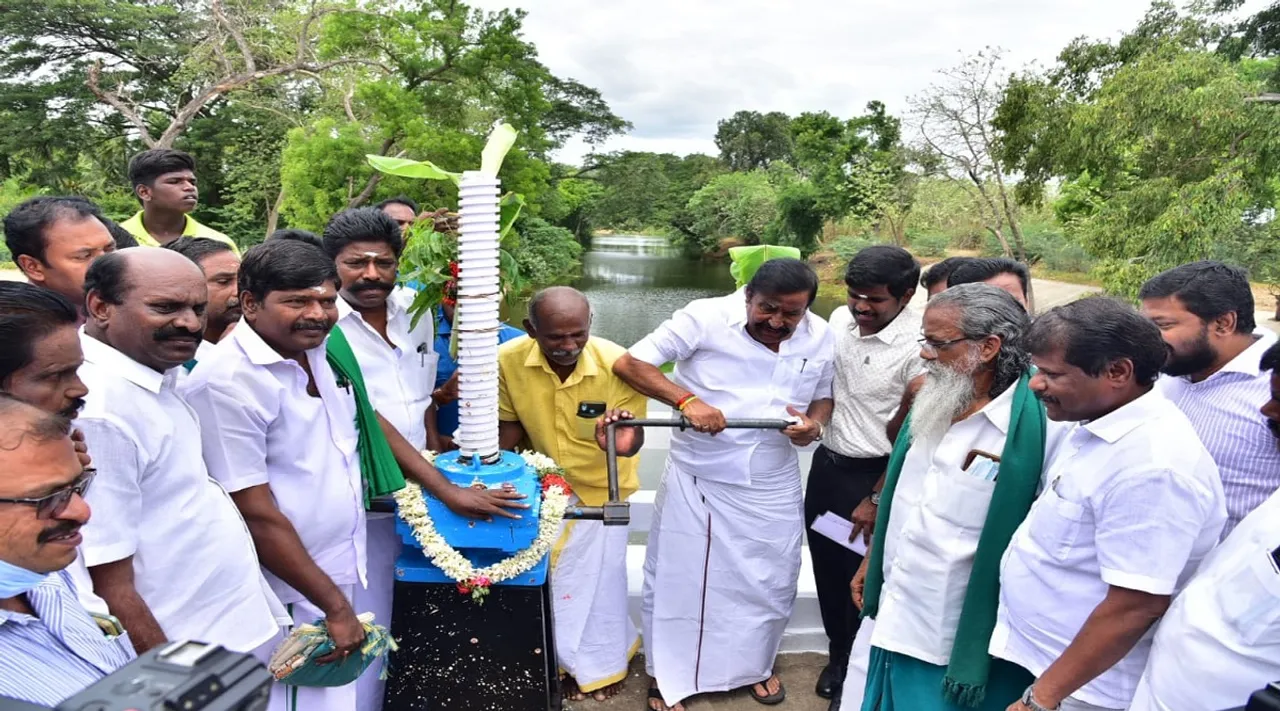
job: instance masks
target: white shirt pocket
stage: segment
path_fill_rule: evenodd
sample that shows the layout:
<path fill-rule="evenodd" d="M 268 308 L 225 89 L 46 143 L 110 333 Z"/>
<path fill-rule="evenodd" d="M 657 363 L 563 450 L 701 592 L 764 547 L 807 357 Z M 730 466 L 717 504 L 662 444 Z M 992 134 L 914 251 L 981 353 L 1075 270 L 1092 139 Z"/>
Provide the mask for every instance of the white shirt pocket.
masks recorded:
<path fill-rule="evenodd" d="M 782 358 L 775 368 L 772 384 L 775 395 L 781 400 L 797 405 L 802 411 L 814 398 L 815 392 L 821 378 L 824 362 L 818 360 L 792 356 Z"/>
<path fill-rule="evenodd" d="M 957 469 L 939 477 L 939 492 L 927 505 L 940 518 L 955 526 L 971 531 L 979 531 L 985 523 L 995 486 L 995 481 L 987 481 Z"/>
<path fill-rule="evenodd" d="M 1087 517 L 1087 511 L 1083 505 L 1065 499 L 1059 496 L 1053 484 L 1042 495 L 1032 512 L 1028 535 L 1041 549 L 1056 560 L 1061 561 L 1066 559 L 1080 537 Z"/>
<path fill-rule="evenodd" d="M 1280 574 L 1272 560 L 1270 552 L 1259 546 L 1250 552 L 1244 564 L 1222 579 L 1216 581 L 1213 590 L 1214 602 L 1221 612 L 1223 621 L 1245 644 L 1251 646 L 1280 645 Z"/>

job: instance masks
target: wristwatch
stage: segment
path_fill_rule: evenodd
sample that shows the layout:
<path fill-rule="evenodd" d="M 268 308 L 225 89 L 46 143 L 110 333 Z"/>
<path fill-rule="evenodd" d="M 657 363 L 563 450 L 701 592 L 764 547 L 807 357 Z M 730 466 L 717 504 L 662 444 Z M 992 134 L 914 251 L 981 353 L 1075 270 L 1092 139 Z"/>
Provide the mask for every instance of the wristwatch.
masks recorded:
<path fill-rule="evenodd" d="M 873 491 L 870 495 L 869 499 L 873 506 L 878 506 L 880 502 L 881 498 L 881 492 Z"/>
<path fill-rule="evenodd" d="M 1033 711 L 1057 711 L 1060 706 L 1046 707 L 1041 705 L 1035 701 L 1033 691 L 1034 684 L 1026 689 L 1021 699 L 1021 703 Z"/>

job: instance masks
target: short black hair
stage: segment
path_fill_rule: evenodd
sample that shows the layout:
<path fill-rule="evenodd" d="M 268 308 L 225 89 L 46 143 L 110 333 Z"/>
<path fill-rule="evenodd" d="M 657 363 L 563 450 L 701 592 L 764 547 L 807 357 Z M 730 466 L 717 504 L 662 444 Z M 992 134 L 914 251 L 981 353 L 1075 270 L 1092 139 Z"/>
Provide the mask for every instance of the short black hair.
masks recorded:
<path fill-rule="evenodd" d="M 94 259 L 85 274 L 84 291 L 86 299 L 89 293 L 97 291 L 102 299 L 108 303 L 116 305 L 123 304 L 126 297 L 132 288 L 127 277 L 127 254 L 120 252 L 111 252 Z"/>
<path fill-rule="evenodd" d="M 323 250 L 301 241 L 285 239 L 267 240 L 249 249 L 244 254 L 238 276 L 239 293 L 250 292 L 258 302 L 264 301 L 270 292 L 304 289 L 322 286 L 327 280 L 338 284 L 340 280 L 334 260 L 328 257 Z"/>
<path fill-rule="evenodd" d="M 900 247 L 889 245 L 872 245 L 861 250 L 848 262 L 844 279 L 849 288 L 885 286 L 894 298 L 901 298 L 910 290 L 915 288 L 920 275 L 920 265 L 910 253 Z"/>
<path fill-rule="evenodd" d="M 135 236 L 115 221 L 105 217 L 99 217 L 111 235 L 115 243 L 116 249 L 123 249 L 140 246 Z"/>
<path fill-rule="evenodd" d="M 206 257 L 213 255 L 233 251 L 229 244 L 218 240 L 196 237 L 181 237 L 164 245 L 163 248 L 177 252 L 185 256 L 200 267 Z"/>
<path fill-rule="evenodd" d="M 266 240 L 290 240 L 299 241 L 314 246 L 323 250 L 323 241 L 319 236 L 312 232 L 306 230 L 289 228 L 275 230 Z"/>
<path fill-rule="evenodd" d="M 1027 336 L 1028 351 L 1034 355 L 1041 355 L 1053 349 L 1061 348 L 1067 363 L 1082 370 L 1091 377 L 1099 376 L 1109 364 L 1121 359 L 1129 359 L 1133 364 L 1135 381 L 1142 386 L 1154 383 L 1170 352 L 1158 328 L 1130 305 L 1110 297 L 1093 296 L 1054 308 L 1034 320 Z"/>
<path fill-rule="evenodd" d="M 24 282 L 0 281 L 0 343 L 6 344 L 0 350 L 0 383 L 6 380 L 15 372 L 27 366 L 33 359 L 35 342 L 45 337 L 60 327 L 69 326 L 75 328 L 78 323 L 78 313 L 75 305 L 59 293 Z"/>
<path fill-rule="evenodd" d="M 45 237 L 47 229 L 60 219 L 70 219 L 77 222 L 92 218 L 101 220 L 102 216 L 97 206 L 85 198 L 77 196 L 39 196 L 27 200 L 14 207 L 2 221 L 7 246 L 13 258 L 26 255 L 44 264 L 47 246 Z"/>
<path fill-rule="evenodd" d="M 817 298 L 818 280 L 816 273 L 810 265 L 801 260 L 793 258 L 778 258 L 763 262 L 745 288 L 748 297 L 754 294 L 760 294 L 777 296 L 802 292 L 807 292 L 809 306 Z"/>
<path fill-rule="evenodd" d="M 984 282 L 1001 274 L 1008 273 L 1017 276 L 1021 284 L 1024 297 L 1029 294 L 1030 273 L 1026 264 L 1013 259 L 1003 257 L 993 258 L 978 257 L 966 259 L 953 267 L 948 275 L 947 286 L 952 287 L 962 284 Z"/>
<path fill-rule="evenodd" d="M 324 249 L 331 259 L 336 259 L 345 247 L 354 242 L 381 242 L 390 246 L 396 256 L 399 257 L 404 247 L 399 225 L 393 219 L 379 208 L 357 208 L 340 212 L 333 216 L 325 228 L 322 236 Z"/>
<path fill-rule="evenodd" d="M 927 290 L 941 283 L 946 284 L 951 272 L 961 263 L 972 258 L 960 256 L 952 256 L 944 259 L 930 266 L 921 276 L 919 282 L 920 286 Z"/>
<path fill-rule="evenodd" d="M 182 151 L 164 148 L 147 150 L 136 154 L 130 161 L 128 168 L 128 177 L 132 186 L 136 189 L 138 185 L 153 186 L 156 179 L 165 174 L 186 170 L 194 173 L 196 168 L 194 158 L 189 154 Z"/>
<path fill-rule="evenodd" d="M 1273 371 L 1280 374 L 1280 342 L 1274 344 L 1263 354 L 1260 364 L 1260 369 Z"/>
<path fill-rule="evenodd" d="M 1205 260 L 1182 265 L 1163 272 L 1153 277 L 1142 286 L 1138 297 L 1143 300 L 1175 297 L 1205 324 L 1230 312 L 1236 312 L 1236 333 L 1252 333 L 1256 327 L 1254 300 L 1247 273 L 1244 269 L 1216 261 Z"/>
<path fill-rule="evenodd" d="M 404 205 L 408 207 L 417 215 L 419 212 L 419 207 L 416 202 L 404 195 L 401 195 L 381 201 L 374 206 L 376 209 L 381 210 L 389 205 L 396 204 Z"/>

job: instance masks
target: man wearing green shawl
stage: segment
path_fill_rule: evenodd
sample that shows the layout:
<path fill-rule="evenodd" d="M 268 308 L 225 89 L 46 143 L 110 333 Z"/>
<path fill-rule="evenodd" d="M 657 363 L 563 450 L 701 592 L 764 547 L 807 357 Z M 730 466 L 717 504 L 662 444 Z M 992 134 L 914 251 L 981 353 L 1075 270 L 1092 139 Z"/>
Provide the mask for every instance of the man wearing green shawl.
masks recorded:
<path fill-rule="evenodd" d="M 360 649 L 365 633 L 352 604 L 355 591 L 368 585 L 365 508 L 368 500 L 403 487 L 406 474 L 456 512 L 471 517 L 511 516 L 505 507 L 522 507 L 515 492 L 466 489 L 449 484 L 370 404 L 361 370 L 344 333 L 336 328 L 339 277 L 334 262 L 317 246 L 277 239 L 246 251 L 238 278 L 244 319 L 182 385 L 182 394 L 199 419 L 207 468 L 232 496 L 248 527 L 269 584 L 289 610 L 295 625 L 324 620 L 335 647 L 334 661 Z M 355 683 L 340 687 L 273 689 L 273 707 L 293 711 L 352 711 L 360 706 Z"/>
<path fill-rule="evenodd" d="M 985 284 L 955 286 L 932 299 L 924 313 L 921 357 L 925 359 L 927 376 L 890 457 L 871 549 L 853 583 L 854 598 L 866 617 L 875 618 L 863 711 L 1005 710 L 1010 693 L 1019 694 L 1031 680 L 1025 671 L 986 653 L 998 604 L 999 561 L 1011 537 L 1027 513 L 1039 489 L 1046 450 L 1058 437 L 1048 437 L 1045 410 L 1029 389 L 1029 358 L 1022 341 L 1030 320 L 1022 307 L 1007 293 Z"/>

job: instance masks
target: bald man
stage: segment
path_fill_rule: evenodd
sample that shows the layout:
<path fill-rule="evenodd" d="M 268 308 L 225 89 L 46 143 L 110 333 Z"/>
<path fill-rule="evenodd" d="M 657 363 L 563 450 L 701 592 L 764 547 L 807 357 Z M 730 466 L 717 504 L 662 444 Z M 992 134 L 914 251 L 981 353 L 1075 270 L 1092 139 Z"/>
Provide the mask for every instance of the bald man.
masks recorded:
<path fill-rule="evenodd" d="M 105 255 L 91 264 L 85 279 L 87 321 L 80 339 L 85 361 L 78 372 L 89 390 L 75 426 L 82 430 L 101 475 L 86 497 L 95 515 L 83 529 L 82 553 L 98 593 L 126 628 L 138 654 L 170 640 L 192 639 L 219 644 L 237 652 L 253 652 L 276 636 L 284 610 L 265 585 L 249 533 L 234 504 L 205 468 L 199 427 L 193 412 L 174 390 L 183 363 L 193 358 L 204 334 L 208 292 L 205 278 L 198 265 L 177 252 L 141 247 Z"/>
<path fill-rule="evenodd" d="M 533 295 L 524 325 L 527 335 L 499 347 L 500 392 L 498 397 L 501 447 L 512 450 L 525 439 L 534 450 L 552 457 L 565 471 L 575 499 L 589 506 L 601 506 L 608 497 L 602 418 L 644 417 L 647 399 L 612 373 L 612 365 L 626 350 L 605 339 L 590 336 L 591 308 L 583 293 L 568 287 L 553 287 Z M 567 672 L 565 698 L 582 701 L 589 693 L 599 702 L 615 696 L 627 674 L 629 661 L 639 647 L 639 635 L 628 614 L 626 557 L 627 527 L 605 527 L 599 521 L 572 521 L 567 524 L 551 558 L 556 650 L 561 668 Z M 643 443 L 643 432 L 629 427 L 618 430 L 619 474 L 622 497 L 627 499 L 638 487 L 637 461 L 632 457 Z"/>

